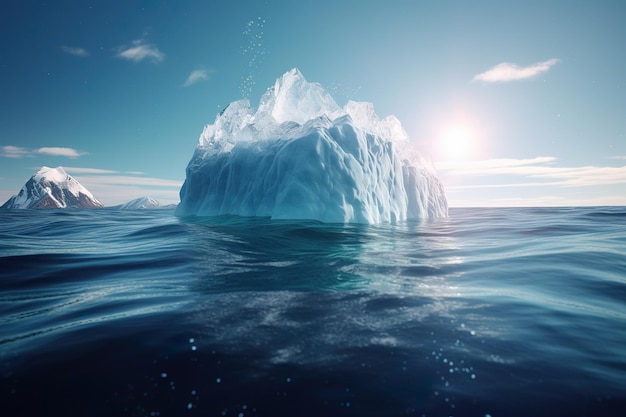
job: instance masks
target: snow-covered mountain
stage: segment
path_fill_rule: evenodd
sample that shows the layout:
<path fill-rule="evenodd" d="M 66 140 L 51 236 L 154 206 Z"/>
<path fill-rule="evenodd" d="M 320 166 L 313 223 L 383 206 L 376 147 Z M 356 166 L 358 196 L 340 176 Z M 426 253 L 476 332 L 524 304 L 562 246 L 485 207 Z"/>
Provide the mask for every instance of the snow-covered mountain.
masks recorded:
<path fill-rule="evenodd" d="M 312 219 L 327 222 L 348 222 L 371 223 L 402 221 L 406 219 L 447 216 L 448 207 L 444 190 L 431 164 L 421 157 L 398 120 L 393 115 L 379 120 L 371 103 L 348 102 L 342 109 L 319 83 L 308 83 L 298 69 L 292 69 L 279 78 L 263 96 L 257 108 L 251 108 L 248 100 L 235 101 L 217 115 L 214 124 L 205 126 L 194 154 L 186 169 L 186 180 L 180 192 L 181 201 L 177 209 L 177 215 L 212 215 L 231 214 L 247 216 L 267 216 L 277 219 Z"/>
<path fill-rule="evenodd" d="M 15 209 L 72 208 L 102 208 L 103 204 L 99 201 L 84 187 L 77 181 L 65 172 L 62 167 L 52 168 L 44 166 L 27 181 L 18 194 L 12 197 L 0 207 L 2 208 Z"/>
<path fill-rule="evenodd" d="M 144 197 L 140 197 L 127 202 L 115 208 L 123 210 L 150 209 L 163 207 L 161 203 L 157 200 L 151 197 L 146 196 Z"/>

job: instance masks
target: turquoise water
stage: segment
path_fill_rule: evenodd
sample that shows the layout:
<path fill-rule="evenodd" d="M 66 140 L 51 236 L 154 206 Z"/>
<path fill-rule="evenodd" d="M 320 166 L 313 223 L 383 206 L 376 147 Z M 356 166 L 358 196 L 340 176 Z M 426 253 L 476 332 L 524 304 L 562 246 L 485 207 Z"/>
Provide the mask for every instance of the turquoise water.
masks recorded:
<path fill-rule="evenodd" d="M 233 217 L 178 219 L 171 210 L 130 211 L 102 210 L 0 211 L 0 403 L 8 415 L 123 416 L 556 416 L 626 416 L 626 208 L 594 207 L 590 208 L 451 209 L 449 218 L 395 225 L 339 225 Z"/>

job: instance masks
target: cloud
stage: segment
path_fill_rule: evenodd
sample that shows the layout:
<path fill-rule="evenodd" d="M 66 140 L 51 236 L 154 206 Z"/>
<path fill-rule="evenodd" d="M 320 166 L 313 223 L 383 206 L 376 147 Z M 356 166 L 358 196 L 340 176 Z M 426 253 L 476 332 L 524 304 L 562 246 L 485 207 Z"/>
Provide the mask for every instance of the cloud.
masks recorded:
<path fill-rule="evenodd" d="M 187 87 L 192 85 L 202 80 L 209 80 L 212 73 L 212 71 L 204 70 L 195 70 L 193 71 L 192 71 L 183 85 L 185 87 Z"/>
<path fill-rule="evenodd" d="M 557 59 L 551 59 L 546 61 L 541 62 L 525 67 L 521 67 L 515 64 L 505 62 L 497 65 L 482 73 L 475 76 L 473 80 L 493 83 L 514 81 L 533 78 L 549 70 L 549 69 L 560 61 Z"/>
<path fill-rule="evenodd" d="M 155 45 L 145 43 L 143 40 L 134 40 L 131 47 L 121 47 L 119 52 L 116 56 L 120 58 L 126 59 L 131 61 L 138 62 L 148 59 L 155 63 L 161 62 L 165 56 Z"/>
<path fill-rule="evenodd" d="M 80 57 L 85 57 L 89 56 L 89 54 L 84 48 L 76 47 L 72 47 L 63 45 L 61 48 L 62 51 L 68 54 Z"/>
<path fill-rule="evenodd" d="M 179 191 L 184 181 L 143 176 L 143 173 L 84 167 L 63 167 L 67 172 L 76 177 L 76 179 L 106 205 L 114 205 L 124 203 L 138 197 L 149 196 L 156 198 L 164 204 L 179 202 Z"/>
<path fill-rule="evenodd" d="M 172 187 L 178 190 L 182 185 L 184 181 L 148 177 L 127 175 L 93 175 L 91 176 L 81 176 L 81 180 L 95 184 L 113 186 L 137 186 L 160 187 Z M 64 167 L 67 172 L 71 173 L 76 171 Z"/>
<path fill-rule="evenodd" d="M 493 184 L 460 185 L 454 188 L 486 188 L 547 186 L 568 187 L 591 186 L 622 184 L 626 184 L 626 166 L 590 166 L 564 167 L 554 166 L 555 157 L 539 157 L 530 159 L 493 159 L 456 164 L 450 163 L 437 163 L 437 169 L 449 175 L 456 175 L 465 177 L 472 176 L 481 176 L 501 179 L 503 175 L 526 177 L 524 181 L 508 182 Z"/>
<path fill-rule="evenodd" d="M 25 148 L 16 146 L 7 145 L 0 147 L 0 156 L 4 157 L 9 158 L 17 159 L 32 156 L 31 151 Z"/>
<path fill-rule="evenodd" d="M 522 159 L 504 158 L 462 162 L 437 162 L 436 165 L 438 170 L 448 171 L 454 174 L 463 175 L 479 175 L 502 174 L 526 174 L 535 169 L 535 166 L 554 162 L 557 158 L 546 156 L 534 157 L 536 158 Z"/>
<path fill-rule="evenodd" d="M 36 149 L 30 149 L 22 147 L 8 145 L 0 147 L 0 156 L 4 157 L 17 159 L 27 157 L 33 157 L 37 155 L 63 156 L 74 159 L 86 154 L 85 152 L 80 152 L 72 148 L 62 147 L 44 147 Z"/>
<path fill-rule="evenodd" d="M 63 156 L 68 157 L 74 159 L 86 153 L 79 152 L 72 148 L 60 147 L 42 147 L 34 150 L 35 153 L 40 154 L 55 156 Z"/>

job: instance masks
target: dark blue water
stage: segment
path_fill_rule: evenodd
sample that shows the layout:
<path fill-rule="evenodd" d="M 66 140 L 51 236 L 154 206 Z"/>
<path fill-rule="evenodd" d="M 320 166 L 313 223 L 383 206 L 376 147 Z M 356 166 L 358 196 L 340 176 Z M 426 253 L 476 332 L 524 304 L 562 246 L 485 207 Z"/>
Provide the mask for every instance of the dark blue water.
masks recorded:
<path fill-rule="evenodd" d="M 176 218 L 170 210 L 125 212 L 112 210 L 44 211 L 0 211 L 0 416 L 527 416 L 626 416 L 626 208 L 595 208 L 493 209 L 452 209 L 448 219 L 383 226 L 339 225 L 226 217 L 198 220 Z"/>

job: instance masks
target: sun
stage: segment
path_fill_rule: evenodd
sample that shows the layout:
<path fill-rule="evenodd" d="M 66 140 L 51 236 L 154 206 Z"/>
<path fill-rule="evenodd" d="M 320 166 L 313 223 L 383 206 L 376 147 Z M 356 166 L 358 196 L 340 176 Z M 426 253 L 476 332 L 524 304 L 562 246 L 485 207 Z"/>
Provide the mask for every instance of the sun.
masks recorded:
<path fill-rule="evenodd" d="M 474 143 L 474 136 L 471 130 L 463 126 L 450 126 L 443 131 L 440 138 L 440 150 L 444 158 L 450 160 L 454 160 L 469 159 L 473 156 L 475 144 Z"/>

